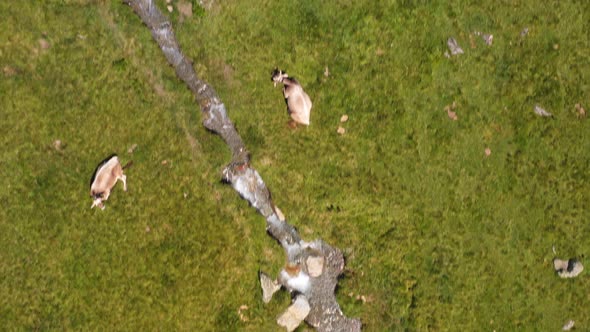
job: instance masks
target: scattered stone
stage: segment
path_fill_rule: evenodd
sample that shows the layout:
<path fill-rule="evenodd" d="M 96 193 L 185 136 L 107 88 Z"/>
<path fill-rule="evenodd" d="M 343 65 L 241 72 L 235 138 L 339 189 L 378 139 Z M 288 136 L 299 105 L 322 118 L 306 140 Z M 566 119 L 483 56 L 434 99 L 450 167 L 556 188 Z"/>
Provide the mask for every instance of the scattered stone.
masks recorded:
<path fill-rule="evenodd" d="M 490 156 L 491 154 L 491 150 L 490 148 L 486 148 L 484 151 L 484 152 L 486 156 Z"/>
<path fill-rule="evenodd" d="M 451 53 L 451 55 L 455 55 L 464 54 L 464 52 L 457 42 L 453 37 L 449 37 L 449 38 L 447 41 L 447 45 Z"/>
<path fill-rule="evenodd" d="M 274 293 L 279 290 L 281 286 L 280 285 L 276 280 L 271 279 L 268 275 L 263 272 L 259 272 L 259 278 L 263 294 L 263 302 L 268 304 L 271 300 Z"/>
<path fill-rule="evenodd" d="M 328 66 L 326 66 L 324 71 L 324 75 L 325 77 L 329 77 L 330 74 Z"/>
<path fill-rule="evenodd" d="M 132 154 L 138 146 L 138 144 L 134 144 L 136 143 L 133 144 L 129 147 L 127 151 L 129 153 L 127 154 Z"/>
<path fill-rule="evenodd" d="M 87 38 L 86 35 L 80 34 L 78 34 L 77 37 L 78 39 L 85 40 Z"/>
<path fill-rule="evenodd" d="M 560 46 L 559 47 L 559 43 L 558 45 L 557 43 L 553 45 L 553 49 L 556 50 L 558 50 Z"/>
<path fill-rule="evenodd" d="M 535 105 L 534 110 L 535 113 L 540 116 L 545 117 L 552 117 L 553 115 L 538 105 Z"/>
<path fill-rule="evenodd" d="M 241 305 L 238 310 L 238 314 L 240 318 L 241 321 L 246 322 L 248 321 L 248 319 L 243 313 L 243 311 L 245 311 L 249 309 L 250 308 L 246 305 Z"/>
<path fill-rule="evenodd" d="M 308 274 L 312 277 L 316 277 L 320 276 L 323 272 L 324 258 L 321 256 L 309 256 L 306 261 L 308 272 Z"/>
<path fill-rule="evenodd" d="M 188 197 L 188 193 L 186 192 L 185 193 L 184 191 L 183 196 L 185 199 Z"/>
<path fill-rule="evenodd" d="M 62 141 L 58 139 L 53 142 L 53 147 L 58 151 L 62 151 L 63 145 Z"/>
<path fill-rule="evenodd" d="M 348 115 L 345 114 L 341 116 L 340 121 L 342 123 L 347 122 L 349 118 Z"/>
<path fill-rule="evenodd" d="M 454 121 L 457 121 L 458 119 L 457 114 L 456 116 L 456 112 L 452 111 L 449 109 L 447 109 L 447 113 L 448 117 Z"/>
<path fill-rule="evenodd" d="M 341 135 L 344 135 L 346 131 L 345 128 L 344 128 L 340 126 L 339 126 L 337 130 L 337 133 Z"/>
<path fill-rule="evenodd" d="M 5 76 L 9 77 L 14 76 L 18 73 L 16 69 L 15 68 L 8 65 L 5 65 L 3 68 L 3 72 Z"/>
<path fill-rule="evenodd" d="M 568 320 L 564 325 L 562 328 L 563 331 L 571 331 L 569 330 L 573 329 L 575 322 L 572 320 Z"/>
<path fill-rule="evenodd" d="M 575 108 L 577 112 L 577 116 L 580 118 L 582 118 L 586 116 L 586 110 L 582 107 L 580 103 L 576 103 L 578 104 L 575 104 Z"/>
<path fill-rule="evenodd" d="M 456 102 L 451 103 L 453 104 L 447 105 L 446 105 L 444 109 L 447 113 L 448 116 L 451 120 L 455 121 L 459 120 L 458 119 L 457 113 L 453 111 L 457 108 Z"/>
<path fill-rule="evenodd" d="M 167 10 L 171 13 L 173 10 L 173 6 L 172 5 L 168 5 L 167 8 Z"/>
<path fill-rule="evenodd" d="M 299 294 L 291 306 L 277 319 L 277 323 L 282 326 L 286 328 L 288 332 L 294 331 L 308 315 L 310 311 L 310 307 L 307 299 L 303 296 Z"/>
<path fill-rule="evenodd" d="M 487 44 L 485 45 L 491 46 L 493 42 L 493 35 L 491 34 L 485 34 L 481 32 L 477 31 L 473 33 L 478 36 L 481 36 L 484 41 Z"/>
<path fill-rule="evenodd" d="M 180 21 L 184 21 L 184 18 L 188 18 L 192 17 L 193 13 L 192 2 L 182 0 L 178 2 L 177 7 L 178 11 L 180 15 Z"/>
<path fill-rule="evenodd" d="M 167 5 L 168 4 L 172 3 L 172 0 L 166 0 Z"/>
<path fill-rule="evenodd" d="M 161 165 L 167 165 L 168 163 L 168 161 L 167 160 L 163 160 L 161 163 Z"/>
<path fill-rule="evenodd" d="M 149 233 L 151 230 L 152 229 L 148 226 L 146 226 L 145 231 L 147 233 Z"/>
<path fill-rule="evenodd" d="M 578 276 L 583 270 L 583 265 L 577 259 L 573 258 L 567 260 L 563 260 L 556 258 L 553 261 L 554 267 L 556 271 L 561 278 L 572 278 Z"/>
<path fill-rule="evenodd" d="M 520 33 L 521 38 L 523 38 L 527 36 L 529 32 L 529 28 L 527 27 L 525 27 Z"/>
<path fill-rule="evenodd" d="M 50 44 L 46 39 L 42 38 L 38 40 L 39 45 L 42 50 L 46 50 L 50 48 Z"/>

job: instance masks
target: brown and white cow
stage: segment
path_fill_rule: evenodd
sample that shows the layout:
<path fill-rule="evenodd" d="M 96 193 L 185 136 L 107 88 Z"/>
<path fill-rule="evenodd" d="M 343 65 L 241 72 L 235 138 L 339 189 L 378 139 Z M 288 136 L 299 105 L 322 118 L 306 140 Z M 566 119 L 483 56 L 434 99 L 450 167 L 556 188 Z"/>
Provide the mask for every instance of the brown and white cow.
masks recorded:
<path fill-rule="evenodd" d="M 132 162 L 128 162 L 124 167 L 121 165 L 117 155 L 113 154 L 101 162 L 96 168 L 91 179 L 90 186 L 90 194 L 93 199 L 92 209 L 97 206 L 104 210 L 105 207 L 103 202 L 107 200 L 112 189 L 118 180 L 122 180 L 124 187 L 124 191 L 127 191 L 126 177 L 123 173 L 124 168 L 130 166 Z"/>
<path fill-rule="evenodd" d="M 284 97 L 287 104 L 287 110 L 292 119 L 296 123 L 293 125 L 300 124 L 308 126 L 310 123 L 310 113 L 312 106 L 310 98 L 296 79 L 276 68 L 272 73 L 271 79 L 276 87 L 277 83 L 283 83 L 284 86 L 283 91 Z"/>

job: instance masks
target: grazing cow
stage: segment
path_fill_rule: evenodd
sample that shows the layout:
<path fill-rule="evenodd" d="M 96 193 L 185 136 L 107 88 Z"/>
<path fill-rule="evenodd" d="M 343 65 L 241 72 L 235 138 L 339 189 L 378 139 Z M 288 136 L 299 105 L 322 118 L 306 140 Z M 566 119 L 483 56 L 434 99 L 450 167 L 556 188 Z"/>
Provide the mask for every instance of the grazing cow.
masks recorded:
<path fill-rule="evenodd" d="M 275 88 L 277 83 L 283 83 L 284 86 L 283 91 L 284 97 L 287 104 L 287 110 L 289 114 L 294 122 L 290 122 L 290 126 L 295 127 L 297 123 L 308 126 L 310 123 L 310 112 L 312 107 L 312 103 L 309 97 L 305 92 L 298 81 L 294 77 L 289 77 L 287 73 L 285 73 L 278 69 L 275 69 L 272 73 L 271 80 L 274 82 Z"/>
<path fill-rule="evenodd" d="M 112 189 L 118 180 L 122 180 L 124 187 L 124 191 L 127 191 L 126 177 L 123 173 L 124 169 L 131 165 L 131 161 L 122 167 L 118 158 L 117 155 L 113 154 L 101 162 L 94 171 L 90 184 L 90 194 L 93 199 L 92 209 L 97 206 L 104 210 L 105 207 L 103 202 L 107 200 Z"/>

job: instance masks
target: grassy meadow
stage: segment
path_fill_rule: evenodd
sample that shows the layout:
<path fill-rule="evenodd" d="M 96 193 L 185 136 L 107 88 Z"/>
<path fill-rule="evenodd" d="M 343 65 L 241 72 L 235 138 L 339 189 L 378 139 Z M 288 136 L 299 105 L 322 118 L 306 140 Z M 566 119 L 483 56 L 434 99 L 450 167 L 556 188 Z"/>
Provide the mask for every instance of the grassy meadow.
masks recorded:
<path fill-rule="evenodd" d="M 590 122 L 574 107 L 577 102 L 590 111 L 590 1 L 380 1 L 258 0 L 210 1 L 206 11 L 194 0 L 172 0 L 172 14 L 163 0 L 157 4 L 171 19 L 183 52 L 194 61 L 196 72 L 216 89 L 252 155 L 252 163 L 273 193 L 274 201 L 308 241 L 319 237 L 344 251 L 348 264 L 336 294 L 345 314 L 362 319 L 365 331 L 556 331 L 572 318 L 578 330 L 590 330 L 590 281 L 587 270 L 575 279 L 560 279 L 553 270 L 552 259 L 577 257 L 590 269 Z M 0 326 L 7 330 L 186 331 L 280 331 L 275 318 L 290 305 L 289 295 L 280 291 L 269 305 L 263 305 L 256 271 L 278 272 L 285 260 L 282 248 L 265 233 L 265 221 L 227 185 L 220 183 L 221 171 L 231 156 L 222 140 L 204 129 L 193 95 L 177 78 L 141 20 L 122 1 L 0 1 L 0 294 Z M 134 165 L 127 170 L 129 192 L 117 184 L 104 210 L 90 209 L 89 181 L 96 164 L 113 152 Z M 313 101 L 311 127 L 291 130 L 280 87 L 274 88 L 269 75 L 275 66 L 298 78 Z M 454 37 L 465 53 L 447 58 L 447 38 Z M 538 104 L 554 116 L 541 118 L 532 111 Z M 487 45 L 478 33 L 493 34 L 493 45 Z M 191 2 L 192 12 L 177 10 Z M 350 120 L 339 123 L 345 113 Z"/>

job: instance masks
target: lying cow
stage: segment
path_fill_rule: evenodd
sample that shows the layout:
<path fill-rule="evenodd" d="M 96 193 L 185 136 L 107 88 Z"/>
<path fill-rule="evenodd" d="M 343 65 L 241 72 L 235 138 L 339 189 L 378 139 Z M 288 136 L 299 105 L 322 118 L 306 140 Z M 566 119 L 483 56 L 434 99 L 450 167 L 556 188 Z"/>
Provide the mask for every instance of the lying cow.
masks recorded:
<path fill-rule="evenodd" d="M 93 199 L 92 209 L 97 206 L 104 210 L 105 207 L 103 202 L 107 200 L 112 189 L 118 180 L 122 180 L 124 187 L 124 191 L 127 191 L 126 179 L 126 175 L 122 174 L 124 169 L 131 165 L 131 161 L 122 167 L 116 154 L 113 154 L 101 162 L 97 167 L 92 176 L 90 184 L 90 194 Z"/>
<path fill-rule="evenodd" d="M 287 73 L 283 73 L 280 69 L 275 69 L 272 73 L 271 79 L 276 87 L 277 83 L 283 83 L 284 86 L 283 91 L 284 97 L 287 104 L 287 110 L 293 121 L 295 121 L 290 123 L 290 127 L 295 127 L 297 123 L 302 124 L 306 126 L 310 124 L 310 112 L 312 107 L 312 103 L 309 97 L 305 92 L 298 81 L 294 77 L 289 77 Z"/>

